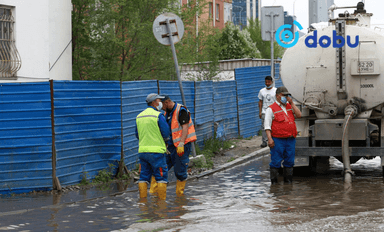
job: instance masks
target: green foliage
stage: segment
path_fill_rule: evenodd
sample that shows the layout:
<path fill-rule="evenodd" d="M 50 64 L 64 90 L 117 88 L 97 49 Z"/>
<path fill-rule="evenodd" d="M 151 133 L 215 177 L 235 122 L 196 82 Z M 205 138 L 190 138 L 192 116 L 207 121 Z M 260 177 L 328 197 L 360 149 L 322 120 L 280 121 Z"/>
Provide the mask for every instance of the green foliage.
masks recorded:
<path fill-rule="evenodd" d="M 232 157 L 226 162 L 231 162 L 235 160 L 235 159 L 236 158 Z"/>
<path fill-rule="evenodd" d="M 259 19 L 253 20 L 249 19 L 249 26 L 244 29 L 248 31 L 253 42 L 256 46 L 260 53 L 261 58 L 266 59 L 270 59 L 271 57 L 271 42 L 269 41 L 263 41 L 261 35 L 261 23 L 257 20 Z M 277 42 L 274 42 L 274 58 L 282 57 L 285 51 L 285 49 L 277 44 Z"/>
<path fill-rule="evenodd" d="M 106 183 L 110 182 L 113 178 L 113 172 L 115 167 L 116 166 L 110 163 L 108 169 L 104 169 L 98 172 L 98 175 L 96 175 L 93 181 L 95 183 Z"/>
<path fill-rule="evenodd" d="M 94 179 L 91 183 L 89 179 L 90 179 L 88 172 L 87 172 L 83 170 L 82 176 L 81 174 L 82 179 L 79 184 L 81 186 L 85 186 L 90 184 L 105 184 L 108 183 L 114 179 L 114 169 L 117 167 L 113 164 L 108 164 L 109 167 L 98 172 Z M 119 175 L 115 178 L 118 180 L 130 180 L 131 178 L 131 173 L 129 173 L 127 174 Z"/>
<path fill-rule="evenodd" d="M 221 36 L 217 43 L 222 49 L 219 55 L 219 59 L 224 60 L 231 59 L 254 58 L 260 58 L 260 53 L 256 45 L 252 40 L 248 31 L 244 30 L 241 31 L 239 27 L 232 24 L 233 23 L 228 23 L 223 31 Z"/>
<path fill-rule="evenodd" d="M 82 180 L 80 181 L 79 185 L 86 185 L 90 184 L 89 177 L 88 171 L 87 173 L 83 168 L 83 172 L 81 176 L 82 176 Z"/>
<path fill-rule="evenodd" d="M 196 147 L 196 151 L 197 155 L 203 154 L 204 155 L 206 159 L 206 163 L 207 163 L 205 167 L 209 169 L 213 168 L 213 163 L 212 158 L 221 151 L 224 150 L 229 149 L 233 144 L 229 141 L 216 138 L 216 133 L 214 136 L 204 140 L 204 148 L 202 151 L 197 145 Z"/>
<path fill-rule="evenodd" d="M 130 175 L 128 174 L 124 174 L 118 177 L 120 178 L 117 179 L 122 180 L 129 180 L 130 179 Z"/>
<path fill-rule="evenodd" d="M 136 162 L 135 167 L 133 170 L 137 172 L 140 170 L 140 165 L 141 164 L 137 163 Z"/>
<path fill-rule="evenodd" d="M 197 159 L 199 160 L 195 160 L 194 163 L 196 168 L 204 168 L 206 166 L 201 159 Z"/>
<path fill-rule="evenodd" d="M 201 14 L 207 1 L 200 0 L 198 6 L 195 0 L 190 1 L 180 9 L 178 0 L 142 0 L 138 1 L 126 0 L 72 0 L 73 8 L 72 16 L 73 28 L 73 79 L 78 80 L 123 80 L 121 81 L 154 79 L 163 80 L 176 79 L 176 74 L 172 54 L 170 47 L 160 44 L 153 35 L 153 22 L 157 16 L 165 12 L 172 12 L 178 14 L 183 21 L 186 29 L 182 41 L 176 44 L 179 64 L 201 62 L 218 60 L 216 48 L 211 46 L 215 39 L 210 37 L 210 30 L 202 25 L 199 29 L 199 33 L 197 37 L 194 20 L 197 14 Z M 208 79 L 215 75 L 216 64 L 203 69 L 203 78 Z"/>
<path fill-rule="evenodd" d="M 200 17 L 199 22 L 198 32 L 196 35 L 196 28 L 188 27 L 191 29 L 186 31 L 182 40 L 178 45 L 177 43 L 179 63 L 180 66 L 187 65 L 193 65 L 197 71 L 194 75 L 186 78 L 199 81 L 202 80 L 213 80 L 215 76 L 219 73 L 219 55 L 222 49 L 222 48 L 217 42 L 221 36 L 221 31 L 217 28 L 213 28 L 211 19 L 203 21 Z M 199 0 L 199 7 L 194 9 L 199 10 L 198 14 L 205 13 L 207 12 L 202 12 L 203 9 L 208 9 L 208 2 Z M 184 10 L 184 14 L 188 14 L 187 10 Z M 189 1 L 193 3 L 197 1 Z M 196 13 L 193 11 L 188 13 Z"/>
<path fill-rule="evenodd" d="M 72 0 L 73 9 L 72 14 L 72 57 L 73 79 L 79 79 L 84 80 L 89 76 L 87 72 L 87 67 L 92 59 L 92 52 L 91 48 L 94 46 L 92 40 L 91 36 L 91 32 L 92 18 L 91 13 L 95 4 L 96 0 Z"/>

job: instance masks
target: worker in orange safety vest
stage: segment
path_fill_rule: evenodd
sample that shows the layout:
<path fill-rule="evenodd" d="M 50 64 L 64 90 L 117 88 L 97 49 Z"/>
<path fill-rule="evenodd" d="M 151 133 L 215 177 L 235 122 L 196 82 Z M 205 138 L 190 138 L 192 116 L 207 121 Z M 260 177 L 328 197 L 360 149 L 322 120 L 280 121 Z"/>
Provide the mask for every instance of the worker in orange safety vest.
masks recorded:
<path fill-rule="evenodd" d="M 167 122 L 171 129 L 172 139 L 167 141 L 167 149 L 170 153 L 166 156 L 167 158 L 167 165 L 169 171 L 173 166 L 174 168 L 175 175 L 177 179 L 176 188 L 176 193 L 178 197 L 184 195 L 184 191 L 186 182 L 188 175 L 187 171 L 189 160 L 189 156 L 192 150 L 192 143 L 197 140 L 195 129 L 194 125 L 191 118 L 190 113 L 186 106 L 172 101 L 169 96 L 165 95 L 163 100 L 162 98 L 163 108 L 165 112 L 165 117 Z M 157 184 L 153 177 L 151 181 L 150 193 L 155 193 Z"/>

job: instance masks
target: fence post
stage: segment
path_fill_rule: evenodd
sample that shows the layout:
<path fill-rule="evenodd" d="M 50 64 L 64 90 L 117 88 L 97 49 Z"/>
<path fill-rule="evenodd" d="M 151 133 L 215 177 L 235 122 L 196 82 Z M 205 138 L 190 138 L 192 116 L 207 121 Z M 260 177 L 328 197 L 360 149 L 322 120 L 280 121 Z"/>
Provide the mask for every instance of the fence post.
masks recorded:
<path fill-rule="evenodd" d="M 117 175 L 120 175 L 121 176 L 125 174 L 128 174 L 128 170 L 124 162 L 124 137 L 123 118 L 123 92 L 122 88 L 123 88 L 122 84 L 122 80 L 120 80 L 120 98 L 121 102 L 120 106 L 121 120 L 121 156 L 119 164 L 118 171 Z"/>
<path fill-rule="evenodd" d="M 236 95 L 237 110 L 237 114 L 238 130 L 238 136 L 241 137 L 240 124 L 239 109 L 238 91 L 237 86 L 236 73 L 235 68 L 234 73 L 235 74 L 234 77 L 235 81 Z"/>
<path fill-rule="evenodd" d="M 56 190 L 61 190 L 61 186 L 59 180 L 56 175 L 56 157 L 55 138 L 55 132 L 54 113 L 54 95 L 53 80 L 50 80 L 50 88 L 51 108 L 51 118 L 52 138 L 52 181 L 53 189 Z"/>

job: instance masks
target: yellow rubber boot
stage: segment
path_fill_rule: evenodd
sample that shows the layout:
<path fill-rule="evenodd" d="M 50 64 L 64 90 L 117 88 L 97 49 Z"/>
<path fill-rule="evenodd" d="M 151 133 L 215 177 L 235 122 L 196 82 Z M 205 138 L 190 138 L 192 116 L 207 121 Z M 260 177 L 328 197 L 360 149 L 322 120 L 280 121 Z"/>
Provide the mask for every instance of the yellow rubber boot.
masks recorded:
<path fill-rule="evenodd" d="M 147 196 L 147 183 L 145 182 L 142 182 L 138 183 L 138 184 L 140 196 L 140 198 L 146 198 Z"/>
<path fill-rule="evenodd" d="M 158 186 L 154 176 L 152 176 L 150 188 L 149 193 L 152 194 L 156 194 L 158 190 Z"/>
<path fill-rule="evenodd" d="M 166 195 L 167 185 L 166 183 L 157 183 L 157 187 L 158 197 L 159 199 L 164 200 L 166 199 Z"/>
<path fill-rule="evenodd" d="M 176 187 L 176 192 L 177 196 L 180 196 L 184 195 L 184 191 L 186 182 L 186 180 L 182 181 L 177 180 Z"/>

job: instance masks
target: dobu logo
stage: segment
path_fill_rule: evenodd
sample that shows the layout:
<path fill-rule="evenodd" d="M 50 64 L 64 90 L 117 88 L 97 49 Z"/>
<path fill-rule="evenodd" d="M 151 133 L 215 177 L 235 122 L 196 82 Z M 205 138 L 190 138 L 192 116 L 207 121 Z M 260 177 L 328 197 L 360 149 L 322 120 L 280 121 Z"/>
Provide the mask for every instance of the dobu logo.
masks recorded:
<path fill-rule="evenodd" d="M 317 44 L 317 30 L 315 30 L 311 36 L 307 36 L 305 40 L 305 43 L 308 48 L 316 48 L 318 43 L 322 48 L 328 48 L 331 44 L 331 40 L 332 42 L 333 48 L 340 48 L 344 46 L 345 44 L 345 39 L 343 36 L 337 35 L 336 31 L 334 29 L 332 35 L 332 39 L 329 37 L 325 35 L 321 36 Z M 359 37 L 358 34 L 355 38 L 355 42 L 353 45 L 351 42 L 351 38 L 348 34 L 347 39 L 347 45 L 352 48 L 356 48 L 359 44 Z M 312 43 L 309 43 L 309 40 L 312 40 Z"/>
<path fill-rule="evenodd" d="M 292 31 L 288 30 L 283 31 L 284 29 L 288 29 L 292 28 L 292 25 L 288 24 L 287 24 L 280 26 L 276 32 L 275 37 L 276 40 L 279 45 L 285 48 L 289 48 L 292 47 L 297 44 L 299 37 L 299 32 L 295 32 L 295 36 L 294 38 L 293 35 Z M 294 21 L 294 25 L 296 25 L 300 31 L 301 30 L 304 29 L 303 28 L 300 23 L 299 23 L 296 21 Z M 282 38 L 280 38 L 280 33 L 281 35 Z"/>

